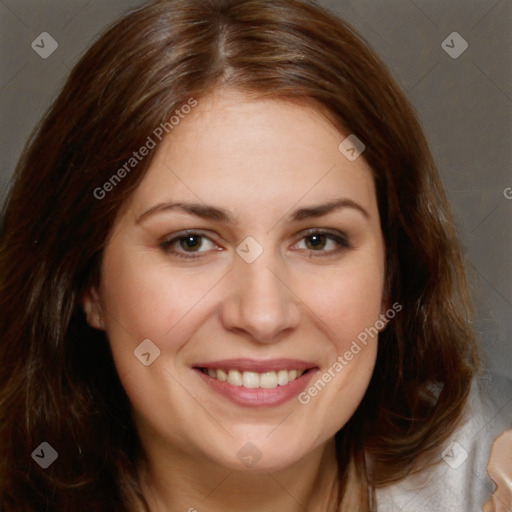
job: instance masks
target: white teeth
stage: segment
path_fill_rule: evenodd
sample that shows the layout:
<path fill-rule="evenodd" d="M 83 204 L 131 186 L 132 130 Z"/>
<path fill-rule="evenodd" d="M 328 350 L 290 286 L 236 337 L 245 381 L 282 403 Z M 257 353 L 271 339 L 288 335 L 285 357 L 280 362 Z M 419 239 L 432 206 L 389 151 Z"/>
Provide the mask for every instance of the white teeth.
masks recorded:
<path fill-rule="evenodd" d="M 258 373 L 252 372 L 243 372 L 242 377 L 243 386 L 246 388 L 256 388 L 260 387 L 260 378 Z"/>
<path fill-rule="evenodd" d="M 270 372 L 261 373 L 259 378 L 260 382 L 259 387 L 263 388 L 268 389 L 276 388 L 278 384 L 277 380 L 277 376 L 275 370 Z"/>
<path fill-rule="evenodd" d="M 277 381 L 278 385 L 282 386 L 286 385 L 290 381 L 289 376 L 289 372 L 285 370 L 280 370 L 277 374 Z"/>
<path fill-rule="evenodd" d="M 242 386 L 249 389 L 261 388 L 266 389 L 272 389 L 278 386 L 284 386 L 300 377 L 304 374 L 305 370 L 286 370 L 272 371 L 260 373 L 249 371 L 241 372 L 237 370 L 232 370 L 214 369 L 210 368 L 205 371 L 209 376 L 222 382 L 227 382 L 232 385 L 238 387 Z"/>
<path fill-rule="evenodd" d="M 227 380 L 228 383 L 235 386 L 242 386 L 243 382 L 242 377 L 242 375 L 239 371 L 235 370 L 229 370 Z"/>

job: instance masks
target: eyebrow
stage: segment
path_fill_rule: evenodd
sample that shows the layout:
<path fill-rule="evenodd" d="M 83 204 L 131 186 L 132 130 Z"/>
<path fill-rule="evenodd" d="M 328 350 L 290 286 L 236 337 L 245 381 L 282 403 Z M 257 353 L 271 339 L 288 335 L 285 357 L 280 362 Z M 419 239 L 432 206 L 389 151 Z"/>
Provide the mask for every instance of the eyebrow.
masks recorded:
<path fill-rule="evenodd" d="M 231 217 L 227 211 L 219 208 L 198 203 L 178 202 L 166 202 L 164 203 L 160 203 L 152 207 L 137 218 L 136 223 L 140 223 L 148 217 L 156 213 L 172 210 L 179 210 L 204 219 L 218 221 L 226 223 L 232 223 Z"/>
<path fill-rule="evenodd" d="M 368 212 L 361 205 L 354 201 L 346 198 L 343 198 L 335 200 L 317 206 L 301 208 L 295 211 L 291 216 L 291 221 L 299 221 L 310 218 L 320 217 L 339 209 L 346 208 L 354 209 L 363 215 L 366 219 L 370 219 Z"/>
<path fill-rule="evenodd" d="M 233 224 L 234 220 L 230 214 L 224 209 L 199 203 L 181 202 L 166 202 L 155 205 L 136 218 L 136 224 L 157 213 L 173 210 L 179 210 L 203 219 L 223 222 L 227 224 Z M 344 208 L 349 208 L 358 211 L 367 219 L 369 219 L 369 214 L 361 205 L 354 201 L 346 198 L 342 198 L 315 206 L 300 208 L 294 211 L 289 217 L 289 221 L 296 222 L 311 218 L 321 217 L 337 210 Z"/>

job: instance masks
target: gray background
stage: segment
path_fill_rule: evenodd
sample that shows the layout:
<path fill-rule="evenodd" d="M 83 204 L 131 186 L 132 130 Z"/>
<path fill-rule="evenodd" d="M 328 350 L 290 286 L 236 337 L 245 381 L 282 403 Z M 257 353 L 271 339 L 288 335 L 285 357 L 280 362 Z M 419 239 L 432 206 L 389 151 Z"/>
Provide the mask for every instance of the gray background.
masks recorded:
<path fill-rule="evenodd" d="M 512 0 L 324 0 L 319 3 L 333 9 L 355 27 L 385 61 L 416 108 L 426 133 L 456 215 L 459 234 L 469 261 L 468 268 L 477 315 L 475 328 L 487 356 L 485 364 L 500 373 L 511 376 L 512 363 L 512 191 L 511 154 L 512 69 L 511 57 Z M 74 63 L 103 28 L 130 8 L 141 4 L 140 0 L 0 0 L 0 70 L 1 142 L 0 193 L 5 194 L 8 182 L 25 141 L 40 117 L 54 98 Z M 48 32 L 60 45 L 48 59 L 42 59 L 31 47 L 32 41 L 43 32 Z M 449 57 L 441 43 L 453 32 L 458 32 L 468 43 L 468 49 L 456 59 Z"/>

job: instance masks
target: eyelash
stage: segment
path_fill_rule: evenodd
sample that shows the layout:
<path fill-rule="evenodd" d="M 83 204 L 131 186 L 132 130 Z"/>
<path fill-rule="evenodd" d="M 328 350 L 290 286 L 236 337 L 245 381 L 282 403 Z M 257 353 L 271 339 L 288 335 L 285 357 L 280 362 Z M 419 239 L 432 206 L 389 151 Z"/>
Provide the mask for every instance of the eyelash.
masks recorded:
<path fill-rule="evenodd" d="M 206 239 L 214 243 L 209 237 L 198 231 L 189 230 L 177 234 L 171 238 L 162 241 L 160 244 L 161 249 L 167 254 L 171 254 L 178 257 L 185 259 L 193 259 L 201 257 L 204 253 L 203 252 L 193 253 L 182 252 L 177 250 L 173 248 L 173 245 L 188 237 L 193 236 L 197 236 L 202 238 L 200 239 Z"/>
<path fill-rule="evenodd" d="M 337 254 L 342 251 L 349 249 L 352 247 L 346 234 L 342 232 L 336 231 L 335 232 L 323 229 L 313 229 L 307 230 L 302 232 L 301 237 L 294 245 L 301 241 L 305 240 L 314 236 L 325 236 L 326 240 L 334 242 L 338 246 L 334 249 L 328 250 L 320 250 L 316 251 L 311 249 L 301 249 L 309 252 L 311 257 L 326 257 Z"/>
<path fill-rule="evenodd" d="M 312 229 L 304 231 L 301 237 L 294 245 L 301 241 L 305 240 L 314 236 L 325 236 L 327 241 L 332 241 L 336 243 L 337 247 L 328 251 L 322 250 L 316 251 L 312 249 L 298 249 L 301 251 L 309 251 L 311 257 L 327 257 L 348 249 L 352 247 L 346 235 L 341 232 L 334 232 L 322 229 Z M 200 251 L 196 253 L 192 252 L 188 253 L 175 249 L 173 246 L 188 237 L 193 236 L 201 237 L 202 240 L 207 240 L 215 244 L 211 238 L 199 231 L 187 230 L 163 241 L 159 244 L 161 249 L 167 254 L 171 254 L 178 257 L 189 260 L 199 258 L 207 251 Z"/>

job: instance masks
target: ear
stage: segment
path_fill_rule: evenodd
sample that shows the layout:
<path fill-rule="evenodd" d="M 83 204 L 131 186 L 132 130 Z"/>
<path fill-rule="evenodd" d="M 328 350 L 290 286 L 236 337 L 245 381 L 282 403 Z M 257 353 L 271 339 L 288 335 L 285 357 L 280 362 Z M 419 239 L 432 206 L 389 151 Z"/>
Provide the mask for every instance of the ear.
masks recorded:
<path fill-rule="evenodd" d="M 95 286 L 90 286 L 84 293 L 82 299 L 82 304 L 86 318 L 87 323 L 92 327 L 101 330 L 105 330 L 104 316 L 100 301 L 98 290 Z"/>

